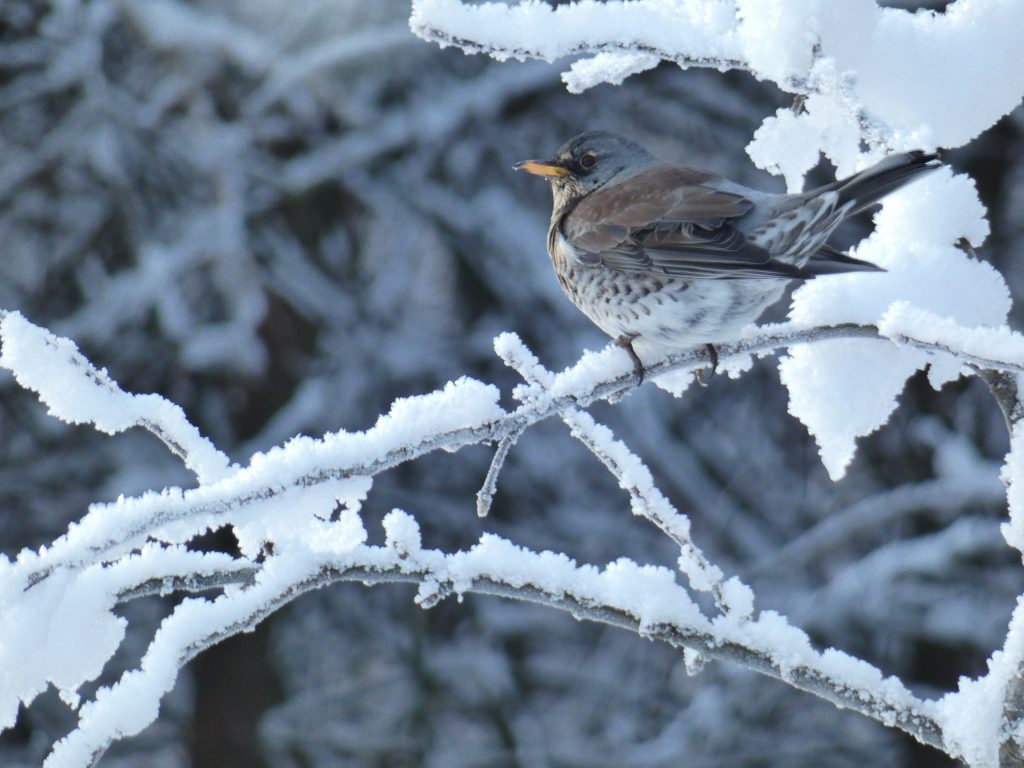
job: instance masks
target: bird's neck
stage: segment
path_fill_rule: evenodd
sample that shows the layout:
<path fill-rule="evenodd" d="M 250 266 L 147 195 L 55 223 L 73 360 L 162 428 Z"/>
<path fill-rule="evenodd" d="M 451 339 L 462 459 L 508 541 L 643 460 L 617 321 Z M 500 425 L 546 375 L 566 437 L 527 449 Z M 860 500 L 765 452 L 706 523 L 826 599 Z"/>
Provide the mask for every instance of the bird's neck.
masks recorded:
<path fill-rule="evenodd" d="M 573 209 L 583 197 L 582 190 L 575 185 L 569 184 L 552 185 L 553 203 L 551 222 L 553 226 Z"/>

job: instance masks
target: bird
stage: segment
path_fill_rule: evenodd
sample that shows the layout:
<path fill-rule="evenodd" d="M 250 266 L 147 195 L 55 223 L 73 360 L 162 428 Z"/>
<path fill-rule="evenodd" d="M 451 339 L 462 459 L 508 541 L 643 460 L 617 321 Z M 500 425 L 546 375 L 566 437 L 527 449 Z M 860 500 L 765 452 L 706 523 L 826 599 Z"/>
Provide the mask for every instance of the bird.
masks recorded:
<path fill-rule="evenodd" d="M 659 351 L 706 346 L 712 375 L 719 361 L 715 345 L 734 339 L 784 294 L 788 282 L 841 273 L 884 270 L 873 264 L 847 255 L 826 242 L 842 221 L 865 210 L 899 188 L 942 166 L 939 155 L 918 150 L 894 154 L 858 173 L 800 194 L 770 193 L 738 184 L 710 171 L 664 163 L 637 142 L 609 131 L 592 130 L 573 137 L 549 160 L 523 160 L 513 167 L 549 180 L 554 199 L 546 246 L 558 280 L 567 297 L 593 322 L 629 354 L 640 385 L 646 371 L 633 343 Z"/>

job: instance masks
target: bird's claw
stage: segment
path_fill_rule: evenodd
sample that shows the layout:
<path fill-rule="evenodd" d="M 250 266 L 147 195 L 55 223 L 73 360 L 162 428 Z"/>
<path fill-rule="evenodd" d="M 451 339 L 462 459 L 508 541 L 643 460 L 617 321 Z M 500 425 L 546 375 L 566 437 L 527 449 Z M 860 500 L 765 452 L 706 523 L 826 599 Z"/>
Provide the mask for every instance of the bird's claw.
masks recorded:
<path fill-rule="evenodd" d="M 707 387 L 707 382 L 714 376 L 717 370 L 719 359 L 717 350 L 712 343 L 708 343 L 704 345 L 708 354 L 709 366 L 697 370 L 696 375 L 696 379 L 699 385 L 703 387 Z"/>
<path fill-rule="evenodd" d="M 632 342 L 634 337 L 624 335 L 616 338 L 614 343 L 625 350 L 629 355 L 633 363 L 634 369 L 638 379 L 637 384 L 638 388 L 643 383 L 645 376 L 645 370 L 642 362 L 633 347 Z"/>

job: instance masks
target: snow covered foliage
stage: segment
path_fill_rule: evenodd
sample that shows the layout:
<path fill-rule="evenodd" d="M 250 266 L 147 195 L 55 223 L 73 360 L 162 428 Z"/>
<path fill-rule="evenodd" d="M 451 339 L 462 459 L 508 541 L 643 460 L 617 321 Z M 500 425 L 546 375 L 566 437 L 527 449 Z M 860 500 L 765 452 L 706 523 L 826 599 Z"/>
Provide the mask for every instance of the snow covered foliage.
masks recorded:
<path fill-rule="evenodd" d="M 1024 125 L 1019 3 L 958 0 L 938 12 L 879 7 L 874 1 L 650 0 L 564 3 L 362 0 L 14 0 L 0 4 L 0 312 L 0 524 L 0 763 L 57 766 L 110 765 L 749 765 L 937 765 L 946 755 L 979 767 L 1013 765 L 1024 745 L 1023 406 L 1024 342 L 1010 297 L 1024 295 Z M 818 280 L 795 290 L 788 316 L 720 347 L 721 372 L 707 388 L 689 387 L 703 350 L 685 351 L 652 367 L 653 385 L 635 389 L 628 358 L 605 342 L 560 294 L 543 251 L 548 199 L 509 167 L 593 126 L 633 135 L 668 159 L 712 168 L 745 183 L 779 189 L 739 151 L 795 189 L 909 148 L 944 149 L 951 168 L 887 200 L 873 224 L 841 235 L 886 272 Z"/>
<path fill-rule="evenodd" d="M 1019 104 L 1024 88 L 1024 53 L 1006 28 L 1024 24 L 1024 8 L 1010 3 L 954 4 L 944 13 L 911 13 L 878 7 L 873 0 L 846 3 L 738 1 L 734 4 L 699 0 L 643 0 L 639 2 L 575 3 L 553 7 L 541 2 L 470 5 L 457 0 L 415 0 L 410 25 L 425 38 L 503 59 L 534 57 L 550 61 L 571 53 L 589 53 L 563 76 L 572 91 L 605 82 L 620 83 L 629 73 L 646 70 L 663 60 L 694 66 L 744 70 L 797 96 L 800 110 L 782 109 L 764 121 L 746 150 L 759 166 L 784 175 L 790 191 L 801 191 L 804 175 L 823 154 L 846 176 L 893 150 L 952 148 L 967 142 Z M 1004 283 L 994 270 L 957 249 L 959 243 L 979 245 L 989 232 L 971 180 L 947 172 L 893 196 L 875 222 L 877 231 L 857 248 L 857 255 L 887 269 L 885 274 L 812 282 L 794 297 L 793 319 L 808 326 L 842 322 L 877 323 L 891 303 L 901 296 L 965 324 L 997 327 L 1005 323 L 1011 302 Z M 832 478 L 841 478 L 854 453 L 854 440 L 884 425 L 908 376 L 930 362 L 923 356 L 916 361 L 861 345 L 840 343 L 796 350 L 783 364 L 782 375 L 791 393 L 790 409 L 817 438 Z M 1019 64 L 996 84 L 990 74 L 1008 62 Z M 956 367 L 932 380 L 939 386 L 959 374 Z M 1000 29 L 979 46 L 974 36 L 984 29 Z M 847 405 L 837 420 L 836 400 Z"/>

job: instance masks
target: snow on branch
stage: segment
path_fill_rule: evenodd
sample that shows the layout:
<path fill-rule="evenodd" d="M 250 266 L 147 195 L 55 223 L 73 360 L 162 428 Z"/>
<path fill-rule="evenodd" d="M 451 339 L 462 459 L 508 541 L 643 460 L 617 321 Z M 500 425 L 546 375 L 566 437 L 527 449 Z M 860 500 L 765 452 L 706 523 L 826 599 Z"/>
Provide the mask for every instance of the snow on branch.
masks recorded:
<path fill-rule="evenodd" d="M 443 391 L 397 401 L 372 429 L 359 433 L 334 433 L 321 440 L 298 438 L 281 448 L 254 457 L 249 466 L 215 483 L 184 491 L 175 489 L 93 506 L 88 516 L 38 557 L 25 556 L 19 563 L 25 570 L 27 583 L 34 584 L 58 567 L 70 567 L 124 554 L 142 543 L 155 529 L 172 541 L 187 540 L 195 531 L 227 524 L 244 525 L 247 516 L 258 515 L 264 505 L 279 505 L 289 494 L 306 494 L 315 488 L 331 499 L 336 495 L 361 499 L 369 489 L 370 477 L 436 450 L 456 451 L 466 446 L 509 438 L 540 421 L 599 401 L 621 397 L 636 385 L 631 365 L 614 347 L 596 353 L 589 353 L 575 366 L 554 377 L 546 394 L 508 413 L 497 406 L 498 390 L 467 378 L 449 384 Z M 790 326 L 774 326 L 735 343 L 719 346 L 719 358 L 724 367 L 733 361 L 807 343 L 844 339 L 884 339 L 875 327 L 848 325 L 807 329 Z M 666 373 L 696 370 L 704 365 L 703 349 L 671 355 L 647 368 L 652 379 Z M 1024 361 L 976 357 L 985 367 L 1024 372 Z M 949 355 L 949 345 L 913 340 L 913 346 Z M 258 538 L 250 554 L 258 554 Z"/>
<path fill-rule="evenodd" d="M 603 66 L 583 70 L 575 69 L 566 78 L 571 90 L 580 91 L 602 82 L 611 68 L 619 69 L 617 83 L 629 75 L 653 67 L 661 60 L 674 61 L 682 66 L 705 66 L 723 70 L 743 68 L 743 51 L 735 35 L 735 13 L 725 5 L 712 9 L 694 4 L 595 2 L 573 3 L 553 8 L 545 3 L 532 2 L 511 6 L 496 2 L 469 6 L 458 0 L 414 0 L 410 23 L 412 30 L 425 39 L 444 45 L 456 46 L 469 53 L 486 53 L 500 60 L 533 58 L 551 61 L 571 54 L 599 54 L 596 60 Z"/>
<path fill-rule="evenodd" d="M 770 610 L 756 619 L 731 616 L 708 619 L 666 568 L 639 565 L 623 558 L 603 569 L 577 564 L 563 555 L 527 550 L 497 536 L 485 535 L 474 548 L 450 553 L 420 548 L 408 538 L 418 536 L 417 524 L 405 513 L 395 509 L 384 519 L 389 541 L 385 547 L 358 545 L 295 586 L 287 599 L 335 582 L 384 583 L 410 583 L 418 585 L 417 603 L 431 606 L 449 595 L 481 594 L 528 602 L 569 612 L 577 619 L 601 622 L 711 658 L 738 663 L 840 705 L 900 728 L 924 743 L 942 749 L 942 734 L 929 712 L 929 703 L 912 695 L 896 678 L 886 678 L 872 666 L 836 650 L 815 651 L 807 635 Z M 225 574 L 225 584 L 243 582 L 247 574 Z"/>
<path fill-rule="evenodd" d="M 465 378 L 431 394 L 401 399 L 368 431 L 297 439 L 221 474 L 200 472 L 200 485 L 97 504 L 51 546 L 0 561 L 0 611 L 5 617 L 0 645 L 0 667 L 12 671 L 0 680 L 0 724 L 12 725 L 20 702 L 29 703 L 51 683 L 79 713 L 79 726 L 54 747 L 46 766 L 92 766 L 114 740 L 136 734 L 155 718 L 181 667 L 202 650 L 255 624 L 300 594 L 336 581 L 418 583 L 417 601 L 427 608 L 448 596 L 474 592 L 540 603 L 688 649 L 689 656 L 731 660 L 908 732 L 921 741 L 986 766 L 985 745 L 999 745 L 991 731 L 965 730 L 963 714 L 980 696 L 968 686 L 936 703 L 915 698 L 900 682 L 837 650 L 815 651 L 806 634 L 772 611 L 755 612 L 751 590 L 710 562 L 690 537 L 689 522 L 658 490 L 640 459 L 582 410 L 596 401 L 621 399 L 636 386 L 631 361 L 617 346 L 586 355 L 574 366 L 556 375 L 544 368 L 516 336 L 504 334 L 495 341 L 497 352 L 526 379 L 513 393 L 521 404 L 510 412 L 499 407 L 497 388 Z M 671 570 L 621 559 L 601 570 L 550 552 L 536 553 L 489 534 L 469 550 L 450 553 L 422 548 L 418 525 L 410 515 L 395 510 L 385 518 L 386 546 L 369 546 L 359 511 L 376 474 L 423 455 L 488 442 L 510 445 L 528 427 L 552 416 L 560 417 L 628 492 L 634 512 L 654 523 L 680 547 L 679 568 L 689 581 L 683 586 Z M 168 446 L 184 459 L 216 450 L 187 427 L 180 410 L 158 397 L 126 395 L 71 344 L 9 312 L 0 324 L 3 348 L 0 360 L 60 418 L 114 432 L 137 425 L 186 436 Z M 792 324 L 759 329 L 718 351 L 723 369 L 747 367 L 751 357 L 801 345 L 857 341 L 965 360 L 1014 375 L 1024 371 L 1024 349 L 1018 336 L 930 323 L 916 333 L 909 310 L 881 329 L 854 325 L 804 329 Z M 78 689 L 97 676 L 125 638 L 125 620 L 112 612 L 116 605 L 148 594 L 191 593 L 163 621 L 139 666 L 80 705 Z M 206 530 L 229 525 L 239 541 L 239 556 L 189 551 L 187 541 Z M 704 366 L 703 349 L 680 353 L 649 365 L 650 378 L 679 377 Z M 1007 471 L 1012 506 L 1007 538 L 1015 542 L 1020 524 L 1016 464 L 1017 432 Z M 976 684 L 1005 687 L 1016 662 L 1016 641 L 1009 640 L 999 671 Z M 708 617 L 688 590 L 711 592 L 721 613 Z M 496 461 L 487 481 L 493 494 L 501 462 Z M 75 629 L 87 623 L 95 629 L 87 643 Z"/>
<path fill-rule="evenodd" d="M 205 438 L 186 418 L 181 408 L 156 395 L 132 395 L 121 390 L 105 371 L 96 369 L 78 351 L 74 344 L 28 322 L 18 312 L 0 312 L 0 334 L 3 344 L 0 367 L 13 371 L 20 386 L 37 393 L 52 415 L 71 424 L 91 423 L 100 431 L 113 435 L 135 426 L 141 427 L 154 434 L 195 473 L 200 482 L 212 482 L 225 476 L 233 470 L 227 457 Z"/>
<path fill-rule="evenodd" d="M 510 58 L 551 60 L 582 55 L 563 76 L 570 91 L 578 92 L 602 83 L 616 84 L 665 60 L 682 66 L 746 71 L 802 98 L 799 114 L 785 109 L 766 119 L 748 150 L 760 166 L 784 173 L 792 186 L 816 161 L 822 150 L 847 173 L 860 160 L 860 141 L 874 148 L 960 146 L 1018 105 L 1024 92 L 1024 60 L 1014 32 L 1024 24 L 1024 6 L 1012 3 L 953 3 L 942 13 L 916 13 L 880 7 L 874 3 L 767 2 L 760 0 L 709 3 L 704 0 L 583 0 L 554 6 L 538 1 L 469 3 L 462 0 L 413 0 L 409 27 L 426 40 L 503 60 Z"/>

